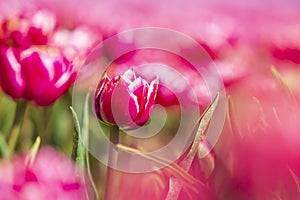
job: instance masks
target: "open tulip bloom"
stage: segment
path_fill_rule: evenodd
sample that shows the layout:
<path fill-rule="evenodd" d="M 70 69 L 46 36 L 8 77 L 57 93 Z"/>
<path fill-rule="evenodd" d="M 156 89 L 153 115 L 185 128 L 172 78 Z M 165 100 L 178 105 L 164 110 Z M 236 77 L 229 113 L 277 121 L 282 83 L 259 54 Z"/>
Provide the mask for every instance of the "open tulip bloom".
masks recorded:
<path fill-rule="evenodd" d="M 0 52 L 0 68 L 1 72 L 0 77 L 0 83 L 3 91 L 15 99 L 23 98 L 27 100 L 32 101 L 37 105 L 42 106 L 46 106 L 51 104 L 63 94 L 75 80 L 76 74 L 73 70 L 72 64 L 62 55 L 60 53 L 58 49 L 54 48 L 40 48 L 32 46 L 31 48 L 24 50 L 13 48 L 1 47 Z"/>
<path fill-rule="evenodd" d="M 123 75 L 119 75 L 112 78 L 109 77 L 105 74 L 101 81 L 96 91 L 95 96 L 95 111 L 98 117 L 101 121 L 105 123 L 117 125 L 123 128 L 127 129 L 131 129 L 136 128 L 145 124 L 149 119 L 151 111 L 155 102 L 157 92 L 158 84 L 158 79 L 153 80 L 149 83 L 141 77 L 136 75 L 136 73 L 131 69 L 126 71 Z"/>

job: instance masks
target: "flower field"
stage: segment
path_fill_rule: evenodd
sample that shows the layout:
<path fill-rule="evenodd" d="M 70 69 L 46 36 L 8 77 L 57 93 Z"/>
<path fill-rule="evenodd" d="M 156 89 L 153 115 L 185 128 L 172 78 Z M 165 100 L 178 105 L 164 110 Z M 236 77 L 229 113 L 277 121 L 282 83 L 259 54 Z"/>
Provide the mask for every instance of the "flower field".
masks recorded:
<path fill-rule="evenodd" d="M 116 0 L 108 1 L 52 0 L 0 1 L 0 200 L 136 200 L 140 199 L 151 200 L 300 200 L 300 4 L 297 0 L 253 1 L 185 1 L 177 0 L 156 1 Z"/>

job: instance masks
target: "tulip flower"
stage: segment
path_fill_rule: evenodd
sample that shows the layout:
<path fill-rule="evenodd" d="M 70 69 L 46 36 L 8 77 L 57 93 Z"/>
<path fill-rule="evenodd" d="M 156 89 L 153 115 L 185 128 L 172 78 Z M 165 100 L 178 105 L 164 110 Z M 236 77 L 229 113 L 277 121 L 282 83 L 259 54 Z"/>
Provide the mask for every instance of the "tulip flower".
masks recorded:
<path fill-rule="evenodd" d="M 126 71 L 123 75 L 119 75 L 111 78 L 106 75 L 105 74 L 96 91 L 95 98 L 95 111 L 99 119 L 104 122 L 110 124 L 116 124 L 123 127 L 130 128 L 136 127 L 136 125 L 142 126 L 148 121 L 151 111 L 155 102 L 157 92 L 158 84 L 157 78 L 149 83 L 141 77 L 136 75 L 134 71 L 130 69 Z"/>
<path fill-rule="evenodd" d="M 87 26 L 79 26 L 71 30 L 65 29 L 59 29 L 56 31 L 54 33 L 49 39 L 49 44 L 56 47 L 60 48 L 66 58 L 73 61 L 72 62 L 73 64 L 76 68 L 81 66 L 83 61 L 86 57 L 92 48 L 99 40 L 102 40 L 102 35 L 97 32 L 93 29 Z"/>
<path fill-rule="evenodd" d="M 76 73 L 73 70 L 72 64 L 55 48 L 43 48 L 32 47 L 25 50 L 21 50 L 12 48 L 0 47 L 0 84 L 4 92 L 12 97 L 12 98 L 17 99 L 23 98 L 29 101 L 33 101 L 37 106 L 47 106 L 51 104 L 63 94 L 75 80 Z"/>
<path fill-rule="evenodd" d="M 33 45 L 43 45 L 48 42 L 48 38 L 54 31 L 56 27 L 56 16 L 52 13 L 46 10 L 39 10 L 31 16 L 22 15 L 18 16 L 11 17 L 4 19 L 1 23 L 0 40 L 0 44 L 4 45 L 21 47 L 22 48 L 27 48 Z"/>

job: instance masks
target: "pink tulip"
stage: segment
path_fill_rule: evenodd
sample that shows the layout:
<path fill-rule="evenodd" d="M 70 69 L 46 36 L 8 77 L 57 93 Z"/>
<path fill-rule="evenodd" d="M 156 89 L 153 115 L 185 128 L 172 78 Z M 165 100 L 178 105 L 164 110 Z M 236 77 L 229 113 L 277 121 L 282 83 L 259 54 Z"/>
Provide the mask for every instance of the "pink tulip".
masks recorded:
<path fill-rule="evenodd" d="M 56 16 L 52 13 L 46 10 L 40 10 L 31 15 L 23 15 L 15 16 L 4 19 L 1 23 L 0 41 L 0 45 L 16 46 L 18 47 L 27 48 L 32 45 L 43 45 L 48 42 L 48 38 L 55 30 L 57 24 L 56 20 Z"/>
<path fill-rule="evenodd" d="M 157 92 L 156 103 L 166 107 L 171 106 L 181 106 L 181 108 L 191 108 L 191 106 L 198 106 L 202 110 L 206 108 L 212 100 L 210 94 L 205 78 L 197 71 L 195 67 L 191 65 L 183 59 L 171 53 L 146 49 L 148 50 L 141 50 L 128 53 L 117 59 L 113 64 L 110 72 L 117 74 L 121 74 L 133 66 L 135 71 L 147 81 L 149 82 L 157 77 L 159 78 L 158 90 Z M 149 64 L 154 62 L 155 64 Z M 162 65 L 156 63 L 161 63 Z"/>
<path fill-rule="evenodd" d="M 0 47 L 0 84 L 4 92 L 6 93 L 15 99 L 23 98 L 29 101 L 33 101 L 37 105 L 42 106 L 46 106 L 51 104 L 63 94 L 75 80 L 76 73 L 73 70 L 72 64 L 64 57 L 61 54 L 56 48 L 42 48 L 32 47 L 26 50 L 21 50 L 12 48 Z"/>
<path fill-rule="evenodd" d="M 156 98 L 158 84 L 157 80 L 153 80 L 153 81 L 149 83 L 139 76 L 135 74 L 134 70 L 127 70 L 123 75 L 119 75 L 111 78 L 105 75 L 101 81 L 96 92 L 95 97 L 95 111 L 99 119 L 107 123 L 113 124 L 117 124 L 126 128 L 133 128 L 137 126 L 137 125 L 141 126 L 145 124 L 148 120 Z"/>
<path fill-rule="evenodd" d="M 60 48 L 63 53 L 63 54 L 67 59 L 72 60 L 72 62 L 75 68 L 79 68 L 82 64 L 83 61 L 94 46 L 95 46 L 96 42 L 98 42 L 103 39 L 102 38 L 101 34 L 96 31 L 93 29 L 87 26 L 79 26 L 71 30 L 63 28 L 56 31 L 53 34 L 49 39 L 49 45 L 54 46 Z"/>
<path fill-rule="evenodd" d="M 29 199 L 34 200 L 41 199 L 56 200 L 54 199 L 75 200 L 82 200 L 86 199 L 86 189 L 83 177 L 79 176 L 72 162 L 61 155 L 53 149 L 49 147 L 43 147 L 37 154 L 37 155 L 31 164 L 25 156 L 18 156 L 14 159 L 9 161 L 0 161 L 0 198 L 3 200 L 24 200 Z"/>

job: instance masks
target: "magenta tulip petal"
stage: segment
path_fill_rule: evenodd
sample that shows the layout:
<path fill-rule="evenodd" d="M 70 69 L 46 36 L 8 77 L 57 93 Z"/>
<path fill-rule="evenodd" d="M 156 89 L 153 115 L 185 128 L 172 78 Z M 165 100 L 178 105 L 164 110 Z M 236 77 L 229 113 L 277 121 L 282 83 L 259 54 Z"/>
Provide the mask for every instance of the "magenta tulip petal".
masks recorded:
<path fill-rule="evenodd" d="M 10 36 L 10 40 L 11 40 L 10 42 L 19 47 L 28 47 L 30 46 L 30 42 L 28 38 L 25 36 L 19 31 L 13 31 Z"/>
<path fill-rule="evenodd" d="M 54 82 L 58 81 L 65 72 L 63 68 L 64 68 L 64 64 L 65 65 L 69 66 L 71 64 L 67 62 L 60 63 L 62 62 L 56 61 L 53 66 L 54 70 L 55 73 L 52 81 Z"/>
<path fill-rule="evenodd" d="M 100 95 L 103 90 L 104 87 L 110 80 L 105 74 L 102 80 L 101 80 L 99 85 L 96 91 L 94 103 L 95 105 L 95 112 L 98 118 L 102 120 L 104 120 L 101 117 L 99 107 L 100 109 Z"/>
<path fill-rule="evenodd" d="M 144 109 L 146 102 L 147 104 L 147 95 L 148 89 L 147 85 L 142 85 L 144 86 L 141 86 L 134 91 L 134 94 L 137 98 L 137 102 L 132 102 L 131 100 L 130 104 L 132 104 L 133 103 L 138 105 L 138 107 L 139 113 L 138 111 L 135 112 L 138 112 L 134 117 L 133 113 L 131 113 L 131 118 L 132 116 L 133 120 L 135 120 L 141 116 L 142 112 L 140 112 Z"/>
<path fill-rule="evenodd" d="M 150 116 L 150 114 L 155 103 L 158 87 L 158 82 L 157 80 L 153 80 L 150 85 L 148 90 L 147 97 L 146 95 L 147 99 L 144 109 L 143 107 L 143 111 L 140 117 L 136 122 L 136 124 L 140 125 L 140 126 L 147 122 Z"/>
<path fill-rule="evenodd" d="M 0 77 L 0 83 L 3 90 L 8 94 L 14 98 L 18 98 L 22 97 L 24 88 L 24 83 L 21 72 L 21 66 L 17 58 L 16 57 L 16 52 L 12 51 L 14 49 L 2 48 L 0 50 L 0 72 L 1 70 Z"/>
<path fill-rule="evenodd" d="M 103 89 L 100 96 L 100 108 L 104 108 L 102 109 L 100 109 L 100 115 L 103 121 L 110 123 L 115 123 L 111 109 L 111 98 L 113 90 L 114 89 L 116 85 L 113 82 L 113 80 L 110 80 L 107 84 Z"/>
<path fill-rule="evenodd" d="M 34 47 L 24 50 L 8 48 L 1 48 L 0 51 L 0 83 L 4 92 L 16 99 L 23 98 L 27 100 L 32 101 L 37 105 L 42 106 L 46 106 L 51 104 L 61 96 L 70 86 L 75 80 L 76 76 L 76 72 L 73 71 L 73 66 L 67 59 L 63 57 L 57 49 L 40 49 L 36 47 Z"/>
<path fill-rule="evenodd" d="M 112 113 L 116 123 L 122 125 L 124 125 L 133 120 L 131 116 L 135 117 L 137 115 L 138 109 L 138 105 L 136 96 L 128 90 L 128 85 L 121 79 L 119 84 L 115 87 L 113 91 L 113 95 L 111 100 L 112 104 L 110 105 L 113 107 L 109 108 L 113 111 Z"/>
<path fill-rule="evenodd" d="M 28 35 L 30 39 L 33 42 L 31 43 L 38 44 L 46 44 L 48 40 L 48 37 L 45 35 L 43 33 L 41 29 L 34 27 L 30 27 L 28 31 Z"/>
<path fill-rule="evenodd" d="M 61 87 L 56 87 L 56 85 L 54 84 L 50 84 L 48 90 L 44 93 L 48 94 L 35 99 L 35 103 L 40 106 L 45 106 L 49 105 L 53 103 L 62 95 L 63 95 L 75 80 L 76 78 L 76 73 L 68 74 L 65 73 L 67 79 L 65 79 L 66 81 L 59 86 Z"/>
<path fill-rule="evenodd" d="M 45 66 L 40 56 L 37 52 L 33 52 L 33 53 L 28 56 L 27 56 L 21 60 L 22 68 L 22 73 L 24 77 L 25 80 L 26 78 L 25 93 L 25 98 L 30 99 L 35 99 L 41 97 L 47 89 L 50 83 L 50 73 Z M 46 63 L 49 64 L 53 64 L 51 63 Z M 51 62 L 50 60 L 47 62 Z"/>

